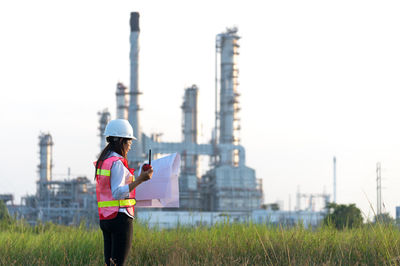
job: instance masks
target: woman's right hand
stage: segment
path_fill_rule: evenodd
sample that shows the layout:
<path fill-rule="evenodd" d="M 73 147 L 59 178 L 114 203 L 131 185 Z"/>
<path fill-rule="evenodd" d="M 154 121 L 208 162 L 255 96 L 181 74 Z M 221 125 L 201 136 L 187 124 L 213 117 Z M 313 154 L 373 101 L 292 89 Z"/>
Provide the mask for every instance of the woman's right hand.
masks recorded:
<path fill-rule="evenodd" d="M 143 182 L 147 181 L 151 179 L 153 174 L 153 169 L 151 165 L 150 164 L 150 168 L 146 171 L 145 171 L 142 169 L 141 173 L 138 179 L 142 182 Z"/>

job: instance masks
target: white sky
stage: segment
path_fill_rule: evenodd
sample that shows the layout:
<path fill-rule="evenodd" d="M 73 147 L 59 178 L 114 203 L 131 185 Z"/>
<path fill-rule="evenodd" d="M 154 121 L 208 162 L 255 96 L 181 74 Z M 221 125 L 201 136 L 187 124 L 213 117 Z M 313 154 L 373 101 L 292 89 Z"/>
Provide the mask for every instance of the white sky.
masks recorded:
<path fill-rule="evenodd" d="M 265 202 L 284 201 L 287 210 L 290 194 L 292 210 L 295 205 L 295 195 L 298 184 L 303 193 L 322 193 L 324 188 L 331 193 L 333 180 L 332 157 L 337 156 L 337 195 L 339 203 L 356 203 L 367 216 L 373 214 L 368 201 L 376 208 L 376 162 L 382 162 L 383 201 L 390 214 L 395 215 L 395 206 L 400 204 L 399 192 L 400 180 L 400 128 L 398 122 L 400 108 L 397 90 L 400 86 L 400 1 L 234 1 L 0 1 L 0 101 L 2 150 L 1 155 L 0 193 L 14 193 L 16 197 L 35 193 L 39 160 L 38 136 L 40 132 L 50 132 L 54 140 L 54 179 L 64 179 L 70 166 L 74 175 L 86 175 L 92 179 L 92 162 L 99 151 L 97 111 L 107 107 L 115 116 L 115 88 L 118 81 L 129 84 L 129 18 L 131 10 L 140 12 L 140 87 L 144 94 L 141 99 L 142 113 L 142 128 L 145 133 L 162 132 L 164 141 L 181 141 L 181 105 L 185 87 L 194 84 L 199 86 L 199 119 L 202 125 L 201 142 L 208 142 L 214 121 L 214 59 L 215 35 L 234 25 L 238 25 L 241 45 L 239 63 L 240 74 L 241 138 L 246 150 L 247 165 L 255 169 L 258 178 L 263 178 Z"/>

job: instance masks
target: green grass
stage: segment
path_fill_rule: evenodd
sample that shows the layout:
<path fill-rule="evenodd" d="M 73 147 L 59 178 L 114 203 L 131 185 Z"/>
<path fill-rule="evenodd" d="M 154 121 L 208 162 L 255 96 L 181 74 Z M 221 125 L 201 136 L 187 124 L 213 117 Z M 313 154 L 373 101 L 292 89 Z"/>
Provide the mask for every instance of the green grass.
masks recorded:
<path fill-rule="evenodd" d="M 186 228 L 182 227 L 172 230 L 162 230 L 150 229 L 142 224 L 134 223 L 134 239 L 128 261 L 128 265 L 289 265 L 400 265 L 400 231 L 395 227 L 379 225 L 366 225 L 360 228 L 339 231 L 331 227 L 324 227 L 314 230 L 309 230 L 299 227 L 284 229 L 277 227 L 248 224 L 221 224 L 211 227 Z M 78 227 L 70 227 L 48 224 L 31 227 L 21 222 L 13 224 L 0 223 L 0 265 L 103 265 L 103 243 L 101 231 L 97 228 L 87 230 L 84 226 Z"/>

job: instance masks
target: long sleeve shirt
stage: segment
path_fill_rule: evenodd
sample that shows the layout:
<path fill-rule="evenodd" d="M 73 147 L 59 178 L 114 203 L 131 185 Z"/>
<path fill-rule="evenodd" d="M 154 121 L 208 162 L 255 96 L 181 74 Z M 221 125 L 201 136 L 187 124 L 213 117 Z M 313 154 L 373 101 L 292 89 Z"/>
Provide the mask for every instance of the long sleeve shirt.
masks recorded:
<path fill-rule="evenodd" d="M 110 179 L 111 189 L 113 197 L 117 200 L 129 198 L 129 184 L 125 184 L 125 179 L 131 175 L 129 171 L 120 160 L 114 162 L 111 168 L 111 174 Z M 133 218 L 127 211 L 125 208 L 119 208 L 119 212 L 123 212 L 127 214 L 128 216 Z M 107 157 L 111 157 L 114 156 L 123 158 L 122 156 L 115 152 L 111 152 L 111 154 Z"/>

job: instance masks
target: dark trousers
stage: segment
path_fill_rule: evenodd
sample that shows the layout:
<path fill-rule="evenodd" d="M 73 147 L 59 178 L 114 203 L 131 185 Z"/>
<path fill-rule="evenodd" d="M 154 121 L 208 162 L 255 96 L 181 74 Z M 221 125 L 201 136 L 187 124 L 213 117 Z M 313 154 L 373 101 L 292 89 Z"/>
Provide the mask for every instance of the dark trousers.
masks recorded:
<path fill-rule="evenodd" d="M 131 247 L 133 234 L 133 219 L 129 217 L 124 213 L 118 212 L 117 216 L 113 219 L 107 220 L 100 220 L 100 227 L 103 233 L 104 243 L 104 256 L 106 265 L 124 265 Z M 109 262 L 111 258 L 112 262 Z"/>

